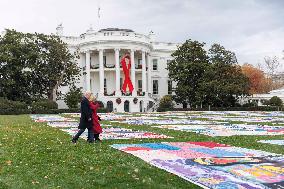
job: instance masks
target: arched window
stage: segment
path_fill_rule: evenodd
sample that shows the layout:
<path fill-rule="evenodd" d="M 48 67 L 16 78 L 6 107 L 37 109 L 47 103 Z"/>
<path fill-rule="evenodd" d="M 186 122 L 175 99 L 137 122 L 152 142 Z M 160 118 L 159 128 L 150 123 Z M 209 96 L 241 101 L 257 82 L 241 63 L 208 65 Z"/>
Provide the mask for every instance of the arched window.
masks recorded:
<path fill-rule="evenodd" d="M 124 103 L 124 110 L 125 112 L 129 112 L 130 110 L 130 104 L 128 100 L 127 99 Z"/>
<path fill-rule="evenodd" d="M 113 102 L 112 101 L 108 101 L 107 104 L 107 111 L 109 112 L 113 112 Z"/>

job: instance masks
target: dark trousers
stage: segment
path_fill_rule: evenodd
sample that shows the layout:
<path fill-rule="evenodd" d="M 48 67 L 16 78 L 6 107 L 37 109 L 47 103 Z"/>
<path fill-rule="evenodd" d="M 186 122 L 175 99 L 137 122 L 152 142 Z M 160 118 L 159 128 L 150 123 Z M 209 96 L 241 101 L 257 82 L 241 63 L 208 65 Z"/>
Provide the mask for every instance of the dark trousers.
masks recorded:
<path fill-rule="evenodd" d="M 94 142 L 94 133 L 92 128 L 88 128 L 88 140 L 87 141 L 91 143 Z M 74 135 L 73 140 L 77 141 L 82 133 L 86 130 L 84 129 L 79 129 L 79 130 L 75 136 Z"/>
<path fill-rule="evenodd" d="M 94 139 L 97 140 L 95 141 L 100 140 L 99 137 L 100 134 L 94 134 Z"/>

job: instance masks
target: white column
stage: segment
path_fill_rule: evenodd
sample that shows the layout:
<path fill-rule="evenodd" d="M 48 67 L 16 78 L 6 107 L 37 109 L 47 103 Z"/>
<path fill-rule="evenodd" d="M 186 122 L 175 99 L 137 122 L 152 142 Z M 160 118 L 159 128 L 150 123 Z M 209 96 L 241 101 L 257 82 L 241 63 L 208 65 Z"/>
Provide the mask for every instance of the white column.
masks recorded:
<path fill-rule="evenodd" d="M 81 52 L 80 55 L 81 67 L 80 65 L 81 69 L 81 73 L 80 86 L 81 88 L 82 86 L 83 90 L 86 90 L 86 83 L 84 82 L 86 77 L 84 73 L 85 70 L 86 72 L 85 61 L 85 53 Z"/>
<path fill-rule="evenodd" d="M 86 63 L 86 90 L 89 91 L 90 91 L 90 51 L 87 51 L 86 54 L 86 61 L 85 59 Z"/>
<path fill-rule="evenodd" d="M 150 55 L 148 52 L 147 56 L 148 68 L 148 85 L 147 83 L 148 88 L 148 92 L 152 94 L 152 77 L 151 79 L 152 75 L 151 76 L 152 72 L 152 60 Z"/>
<path fill-rule="evenodd" d="M 119 53 L 119 49 L 115 49 L 115 59 L 116 75 L 116 90 L 115 94 L 116 96 L 120 96 L 121 95 L 120 82 L 120 66 Z"/>
<path fill-rule="evenodd" d="M 145 51 L 142 51 L 142 92 L 145 92 L 146 94 L 146 68 L 145 55 Z"/>
<path fill-rule="evenodd" d="M 103 49 L 99 49 L 99 70 L 100 86 L 100 90 L 99 92 L 101 96 L 104 96 L 104 72 L 103 57 Z"/>
<path fill-rule="evenodd" d="M 133 86 L 134 90 L 133 88 L 132 96 L 137 96 L 137 91 L 135 85 L 135 62 L 134 55 L 134 51 L 135 50 L 131 49 L 131 79 Z"/>

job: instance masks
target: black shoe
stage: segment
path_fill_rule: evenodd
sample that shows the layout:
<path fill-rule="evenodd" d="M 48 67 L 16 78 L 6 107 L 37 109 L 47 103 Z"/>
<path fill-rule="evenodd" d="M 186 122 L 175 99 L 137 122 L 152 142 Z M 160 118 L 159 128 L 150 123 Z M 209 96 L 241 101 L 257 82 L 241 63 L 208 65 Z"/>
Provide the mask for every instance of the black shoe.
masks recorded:
<path fill-rule="evenodd" d="M 77 142 L 77 140 L 73 139 L 70 141 L 74 144 L 78 143 Z"/>
<path fill-rule="evenodd" d="M 101 143 L 103 141 L 99 139 L 99 138 L 94 141 L 97 143 Z"/>

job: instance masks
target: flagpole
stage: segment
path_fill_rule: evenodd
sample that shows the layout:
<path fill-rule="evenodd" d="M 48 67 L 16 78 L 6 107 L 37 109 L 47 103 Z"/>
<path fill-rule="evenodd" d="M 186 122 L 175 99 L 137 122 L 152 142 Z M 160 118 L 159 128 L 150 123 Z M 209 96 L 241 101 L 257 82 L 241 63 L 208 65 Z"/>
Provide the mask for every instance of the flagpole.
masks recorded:
<path fill-rule="evenodd" d="M 98 18 L 98 29 L 102 29 L 100 27 L 100 16 L 101 18 L 100 11 L 101 11 L 100 4 L 100 0 L 98 0 L 98 10 L 97 14 Z"/>

